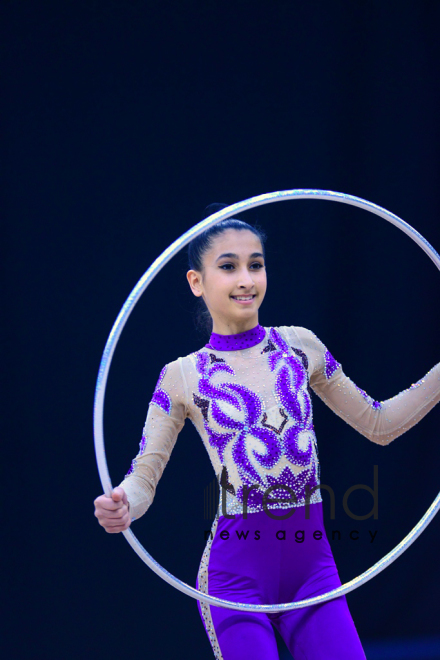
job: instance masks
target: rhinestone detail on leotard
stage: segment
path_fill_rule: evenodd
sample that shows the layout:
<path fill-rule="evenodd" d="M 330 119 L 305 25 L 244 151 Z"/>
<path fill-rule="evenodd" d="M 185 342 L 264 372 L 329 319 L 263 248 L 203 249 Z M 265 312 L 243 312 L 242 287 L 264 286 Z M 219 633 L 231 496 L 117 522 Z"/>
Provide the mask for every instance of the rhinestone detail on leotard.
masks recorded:
<path fill-rule="evenodd" d="M 319 476 L 317 458 L 316 440 L 312 420 L 312 413 L 306 355 L 299 349 L 293 350 L 277 330 L 270 328 L 267 347 L 260 352 L 268 362 L 269 368 L 275 375 L 274 395 L 278 405 L 279 421 L 277 425 L 269 423 L 264 401 L 254 392 L 242 384 L 234 383 L 235 371 L 225 359 L 220 359 L 203 349 L 196 354 L 196 365 L 199 376 L 198 393 L 193 392 L 193 401 L 202 412 L 204 428 L 210 445 L 215 448 L 220 462 L 224 465 L 227 450 L 230 470 L 240 477 L 235 483 L 236 497 L 227 506 L 227 514 L 242 513 L 245 497 L 248 512 L 260 511 L 263 504 L 263 495 L 268 488 L 272 488 L 271 498 L 281 498 L 285 502 L 273 502 L 268 508 L 302 506 L 309 496 L 311 502 L 321 500 L 320 493 L 316 490 Z M 296 500 L 293 505 L 291 496 L 286 502 L 286 491 L 293 492 Z"/>
<path fill-rule="evenodd" d="M 206 348 L 222 351 L 230 351 L 243 350 L 251 347 L 261 342 L 265 336 L 265 328 L 258 324 L 256 327 L 241 333 L 227 335 L 223 335 L 216 333 L 211 334 L 209 343 L 206 346 Z"/>
<path fill-rule="evenodd" d="M 200 564 L 198 574 L 198 590 L 205 594 L 208 594 L 208 575 L 209 561 L 212 543 L 217 529 L 219 517 L 216 517 L 213 522 L 209 538 L 205 547 Z M 216 660 L 223 660 L 223 655 L 221 652 L 211 614 L 211 606 L 203 602 L 199 601 L 204 623 L 213 651 Z"/>

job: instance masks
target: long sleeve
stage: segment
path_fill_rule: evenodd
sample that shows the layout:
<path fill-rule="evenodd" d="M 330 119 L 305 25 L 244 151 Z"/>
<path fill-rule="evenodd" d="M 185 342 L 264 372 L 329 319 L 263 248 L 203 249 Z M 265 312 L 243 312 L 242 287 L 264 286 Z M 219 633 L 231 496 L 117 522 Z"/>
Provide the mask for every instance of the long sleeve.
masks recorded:
<path fill-rule="evenodd" d="M 170 457 L 179 433 L 183 427 L 187 413 L 184 381 L 180 360 L 176 360 L 163 368 L 159 377 L 149 408 L 139 448 L 139 452 L 133 461 L 127 475 L 120 485 L 126 491 L 130 507 L 130 513 L 133 519 L 137 519 L 145 513 L 150 506 L 155 496 L 156 488 Z"/>
<path fill-rule="evenodd" d="M 440 400 L 440 363 L 438 363 L 421 379 L 395 396 L 384 401 L 375 401 L 367 393 L 357 386 L 344 373 L 341 366 L 333 357 L 322 342 L 308 329 L 296 327 L 295 329 L 309 360 L 309 374 L 310 386 L 319 397 L 339 416 L 368 439 L 378 444 L 386 445 L 420 421 Z"/>

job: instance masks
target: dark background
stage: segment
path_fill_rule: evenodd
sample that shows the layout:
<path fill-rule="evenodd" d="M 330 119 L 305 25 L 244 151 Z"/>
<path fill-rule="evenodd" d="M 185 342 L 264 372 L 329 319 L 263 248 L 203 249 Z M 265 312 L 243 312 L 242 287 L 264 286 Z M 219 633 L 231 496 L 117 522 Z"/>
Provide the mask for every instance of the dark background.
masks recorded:
<path fill-rule="evenodd" d="M 439 250 L 440 98 L 439 1 L 389 2 L 217 1 L 64 0 L 60 2 L 2 1 L 4 133 L 2 238 L 5 389 L 3 510 L 6 516 L 3 569 L 6 580 L 4 658 L 207 658 L 213 656 L 194 601 L 173 589 L 145 567 L 120 535 L 107 535 L 93 517 L 93 499 L 102 492 L 93 453 L 92 416 L 94 389 L 103 348 L 113 323 L 128 294 L 152 261 L 176 238 L 201 219 L 203 208 L 211 202 L 233 203 L 261 193 L 294 188 L 318 188 L 350 193 L 384 206 L 406 220 Z M 406 235 L 379 217 L 345 205 L 306 200 L 276 204 L 241 214 L 242 219 L 262 224 L 268 235 L 268 293 L 259 318 L 264 325 L 300 325 L 312 329 L 342 364 L 345 372 L 374 398 L 385 399 L 410 386 L 439 361 L 439 275 L 433 263 Z M 331 544 L 344 582 L 375 563 L 411 530 L 437 494 L 440 448 L 438 408 L 386 449 L 355 433 L 315 397 L 315 421 L 322 465 L 322 481 L 336 490 L 336 520 L 330 521 L 326 502 L 327 528 L 341 530 L 342 539 Z M 107 457 L 114 485 L 120 482 L 137 450 L 150 397 L 162 365 L 201 346 L 206 338 L 195 330 L 193 301 L 185 280 L 185 255 L 181 252 L 157 277 L 132 314 L 116 351 L 107 389 L 105 423 Z M 205 543 L 204 492 L 215 477 L 205 450 L 192 425 L 186 424 L 158 488 L 155 504 L 132 528 L 159 563 L 193 586 Z M 439 527 L 437 518 L 417 542 L 386 571 L 347 597 L 362 642 L 437 635 Z M 354 522 L 342 511 L 342 495 L 353 484 L 373 485 L 373 465 L 379 470 L 379 519 Z M 359 490 L 350 497 L 350 506 L 360 514 L 371 510 L 371 495 Z M 348 538 L 352 529 L 359 530 L 359 541 Z M 373 544 L 367 530 L 378 530 Z"/>

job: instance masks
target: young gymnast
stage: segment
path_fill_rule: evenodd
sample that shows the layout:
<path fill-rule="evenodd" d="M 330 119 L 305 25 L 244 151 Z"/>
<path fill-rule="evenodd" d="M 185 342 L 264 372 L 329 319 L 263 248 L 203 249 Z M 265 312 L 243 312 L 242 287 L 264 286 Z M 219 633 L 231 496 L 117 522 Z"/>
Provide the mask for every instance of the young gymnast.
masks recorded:
<path fill-rule="evenodd" d="M 236 602 L 263 604 L 287 603 L 313 597 L 340 586 L 339 576 L 324 528 L 317 447 L 312 414 L 312 390 L 340 417 L 373 442 L 386 445 L 418 422 L 440 399 L 440 362 L 419 381 L 387 401 L 375 401 L 348 378 L 337 361 L 313 332 L 301 326 L 261 327 L 257 315 L 267 289 L 263 232 L 242 221 L 230 218 L 211 227 L 190 243 L 188 280 L 192 293 L 203 300 L 212 320 L 212 333 L 208 344 L 195 352 L 171 362 L 162 369 L 151 401 L 138 454 L 123 482 L 107 497 L 103 494 L 95 500 L 95 513 L 101 525 L 110 533 L 120 532 L 145 513 L 153 501 L 156 487 L 187 417 L 193 422 L 205 445 L 221 486 L 219 506 L 200 564 L 196 585 L 201 592 Z M 344 596 L 314 606 L 273 614 L 243 612 L 197 603 L 216 660 L 275 660 L 278 656 L 274 625 L 296 660 L 358 660 L 366 658 Z M 305 540 L 298 544 L 295 533 L 300 528 Z"/>

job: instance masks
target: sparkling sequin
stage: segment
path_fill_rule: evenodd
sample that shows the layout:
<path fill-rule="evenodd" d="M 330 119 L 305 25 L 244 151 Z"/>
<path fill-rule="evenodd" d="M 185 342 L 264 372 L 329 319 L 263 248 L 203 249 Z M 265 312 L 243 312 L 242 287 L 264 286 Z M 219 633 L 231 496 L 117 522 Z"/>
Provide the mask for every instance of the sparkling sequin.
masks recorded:
<path fill-rule="evenodd" d="M 270 339 L 269 338 L 267 346 L 261 351 L 261 354 L 268 353 L 266 352 L 276 351 L 277 349 L 276 347 Z"/>
<path fill-rule="evenodd" d="M 425 383 L 425 378 L 423 378 L 421 379 L 415 383 L 411 384 L 410 388 L 407 389 L 415 389 Z"/>
<path fill-rule="evenodd" d="M 128 471 L 125 476 L 125 478 L 126 478 L 133 473 L 136 466 L 137 462 L 136 458 L 132 460 L 130 467 Z"/>
<path fill-rule="evenodd" d="M 202 412 L 204 428 L 210 445 L 216 449 L 223 468 L 228 470 L 228 493 L 236 492 L 236 496 L 227 508 L 228 513 L 243 501 L 244 488 L 250 488 L 247 499 L 248 511 L 261 510 L 264 493 L 272 485 L 289 486 L 296 495 L 296 505 L 304 504 L 306 488 L 312 489 L 318 482 L 318 472 L 316 442 L 312 421 L 312 409 L 310 401 L 307 357 L 301 349 L 294 350 L 278 331 L 271 327 L 267 341 L 267 345 L 260 353 L 267 361 L 270 371 L 275 373 L 274 395 L 279 404 L 277 425 L 269 422 L 263 401 L 258 394 L 242 384 L 234 382 L 235 372 L 227 360 L 201 350 L 196 356 L 196 366 L 200 377 L 198 383 L 199 393 L 193 392 L 194 403 Z M 279 476 L 269 473 L 279 465 Z M 240 478 L 234 487 L 233 473 Z M 226 454 L 233 463 L 225 465 Z M 226 379 L 219 383 L 220 373 Z M 319 501 L 319 493 L 315 499 Z"/>
<path fill-rule="evenodd" d="M 233 485 L 229 483 L 229 478 L 227 468 L 224 464 L 222 471 L 220 479 L 220 486 L 226 490 L 234 495 L 235 495 L 235 489 Z"/>
<path fill-rule="evenodd" d="M 356 385 L 354 386 L 357 390 L 371 406 L 375 409 L 381 409 L 382 407 L 382 403 L 378 401 L 374 400 L 362 389 Z"/>
<path fill-rule="evenodd" d="M 267 504 L 268 508 L 300 506 L 310 497 L 310 502 L 321 502 L 318 450 L 312 416 L 311 385 L 318 396 L 338 415 L 367 438 L 381 445 L 386 445 L 419 421 L 440 398 L 440 363 L 418 381 L 396 396 L 383 402 L 375 401 L 349 379 L 316 335 L 304 328 L 266 328 L 261 346 L 256 336 L 246 350 L 238 347 L 222 351 L 214 348 L 205 348 L 167 365 L 160 375 L 144 429 L 138 453 L 126 476 L 136 475 L 136 480 L 127 479 L 134 517 L 139 517 L 152 502 L 157 484 L 186 417 L 190 419 L 201 436 L 209 455 L 214 471 L 221 481 L 219 515 L 223 515 L 223 504 L 228 515 L 243 513 L 245 501 L 249 513 L 261 511 L 267 488 L 275 487 Z M 292 504 L 287 488 L 291 489 L 296 501 Z M 272 498 L 284 501 L 273 503 Z"/>
<path fill-rule="evenodd" d="M 203 417 L 206 422 L 208 422 L 208 417 L 209 401 L 200 397 L 198 397 L 194 392 L 193 394 L 193 398 L 195 405 L 199 407 L 202 413 Z"/>
<path fill-rule="evenodd" d="M 249 348 L 261 342 L 265 336 L 265 328 L 258 324 L 255 328 L 241 333 L 229 335 L 222 335 L 215 333 L 211 334 L 209 343 L 205 347 L 211 349 L 224 351 L 235 350 L 241 350 Z"/>
<path fill-rule="evenodd" d="M 214 540 L 218 524 L 218 517 L 216 517 L 211 528 L 211 532 L 203 553 L 198 572 L 198 590 L 207 595 L 209 592 L 209 575 L 208 571 L 210 554 L 213 541 Z M 205 627 L 214 653 L 215 660 L 223 660 L 223 655 L 221 652 L 213 622 L 211 612 L 211 606 L 201 601 L 200 605 Z"/>
<path fill-rule="evenodd" d="M 277 428 L 267 423 L 267 414 L 265 413 L 263 414 L 263 418 L 261 422 L 262 426 L 264 426 L 274 431 L 277 435 L 281 434 L 288 420 L 288 417 L 285 412 L 281 407 L 279 410 L 281 415 L 283 418 L 283 420 L 279 428 Z"/>
<path fill-rule="evenodd" d="M 334 372 L 341 366 L 327 349 L 324 356 L 325 362 L 325 374 L 327 379 L 330 379 Z"/>
<path fill-rule="evenodd" d="M 165 390 L 160 388 L 162 382 L 166 372 L 168 366 L 165 366 L 161 372 L 154 391 L 151 403 L 156 405 L 169 415 L 171 414 L 172 403 L 169 394 Z"/>

